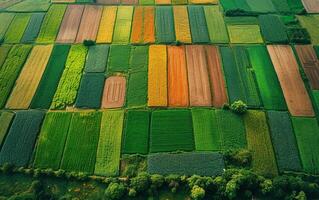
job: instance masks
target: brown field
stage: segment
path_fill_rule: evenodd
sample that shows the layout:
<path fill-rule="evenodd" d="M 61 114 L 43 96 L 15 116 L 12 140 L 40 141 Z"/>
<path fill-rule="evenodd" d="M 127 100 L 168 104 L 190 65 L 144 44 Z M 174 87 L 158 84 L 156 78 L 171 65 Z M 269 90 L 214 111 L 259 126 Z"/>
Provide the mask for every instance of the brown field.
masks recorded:
<path fill-rule="evenodd" d="M 138 4 L 138 0 L 121 0 L 121 3 L 127 5 L 133 5 Z"/>
<path fill-rule="evenodd" d="M 96 2 L 100 4 L 119 4 L 120 2 L 120 0 L 97 0 Z"/>
<path fill-rule="evenodd" d="M 126 89 L 126 81 L 125 77 L 117 76 L 113 76 L 106 79 L 104 89 L 102 101 L 102 108 L 118 108 L 123 107 L 125 99 Z"/>
<path fill-rule="evenodd" d="M 84 8 L 84 6 L 80 5 L 69 5 L 65 13 L 60 29 L 56 42 L 63 43 L 74 43 L 74 42 L 76 38 L 81 20 L 82 15 Z"/>
<path fill-rule="evenodd" d="M 154 17 L 154 7 L 146 6 L 144 7 L 135 7 L 133 21 L 131 37 L 131 42 L 134 43 L 151 43 L 155 42 L 155 38 Z"/>
<path fill-rule="evenodd" d="M 319 1 L 317 0 L 302 0 L 304 6 L 308 13 L 318 13 L 319 11 Z"/>
<path fill-rule="evenodd" d="M 296 45 L 295 48 L 298 55 L 299 59 L 306 74 L 308 78 L 312 89 L 319 90 L 319 61 L 312 45 Z"/>
<path fill-rule="evenodd" d="M 205 46 L 206 55 L 208 67 L 208 69 L 210 77 L 210 81 L 212 96 L 213 100 L 212 101 L 214 107 L 221 107 L 226 103 L 228 103 L 228 101 L 226 85 L 222 68 L 220 56 L 219 52 L 218 47 L 212 46 Z"/>
<path fill-rule="evenodd" d="M 269 53 L 279 80 L 289 110 L 292 116 L 314 116 L 314 113 L 312 105 L 306 89 L 298 69 L 298 64 L 294 56 L 294 54 L 290 46 L 286 45 L 268 45 L 267 48 Z"/>
<path fill-rule="evenodd" d="M 171 4 L 171 0 L 155 0 L 155 4 L 163 5 L 167 5 Z"/>
<path fill-rule="evenodd" d="M 186 46 L 187 69 L 188 71 L 189 88 L 190 104 L 192 106 L 212 106 L 212 100 L 209 81 L 207 65 L 204 46 L 194 45 L 190 46 Z"/>
<path fill-rule="evenodd" d="M 168 52 L 168 105 L 172 107 L 188 107 L 189 105 L 188 83 L 187 76 L 187 70 L 185 54 L 185 47 L 183 46 L 168 46 L 167 50 Z"/>
<path fill-rule="evenodd" d="M 92 40 L 95 40 L 96 38 L 99 27 L 100 19 L 102 14 L 103 8 L 102 6 L 97 6 L 87 5 L 84 10 L 81 22 L 76 40 L 77 44 L 78 43 L 84 42 L 82 41 L 86 39 Z"/>

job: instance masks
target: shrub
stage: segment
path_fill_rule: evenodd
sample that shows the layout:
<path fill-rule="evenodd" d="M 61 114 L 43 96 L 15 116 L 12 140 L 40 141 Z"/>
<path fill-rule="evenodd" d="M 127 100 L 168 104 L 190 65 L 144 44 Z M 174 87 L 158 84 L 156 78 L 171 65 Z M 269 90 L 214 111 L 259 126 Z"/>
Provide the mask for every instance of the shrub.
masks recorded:
<path fill-rule="evenodd" d="M 310 44 L 311 43 L 310 36 L 307 30 L 308 29 L 303 28 L 291 27 L 292 28 L 288 28 L 287 31 L 288 36 L 291 43 Z"/>
<path fill-rule="evenodd" d="M 230 9 L 231 10 L 227 10 L 225 13 L 226 16 L 258 16 L 258 13 L 252 12 L 248 12 L 242 9 Z"/>
<path fill-rule="evenodd" d="M 239 100 L 231 104 L 230 108 L 232 112 L 239 114 L 243 114 L 247 112 L 247 106 L 243 101 Z"/>
<path fill-rule="evenodd" d="M 96 42 L 92 40 L 84 40 L 83 43 L 84 46 L 88 46 L 87 47 L 96 45 Z"/>
<path fill-rule="evenodd" d="M 125 190 L 126 190 L 123 184 L 119 183 L 113 183 L 115 182 L 111 183 L 110 183 L 105 191 L 105 194 L 106 198 L 114 200 L 117 199 L 121 199 L 125 194 Z"/>
<path fill-rule="evenodd" d="M 151 188 L 154 190 L 156 190 L 162 187 L 164 183 L 164 177 L 162 175 L 154 174 L 153 176 L 152 174 L 150 178 L 151 182 Z"/>
<path fill-rule="evenodd" d="M 191 193 L 191 198 L 195 200 L 200 200 L 204 198 L 205 194 L 205 190 L 202 188 L 196 185 L 192 188 Z"/>
<path fill-rule="evenodd" d="M 4 163 L 6 164 L 3 164 L 2 168 L 1 166 L 1 171 L 5 174 L 11 174 L 13 172 L 14 166 L 14 165 L 8 163 Z"/>
<path fill-rule="evenodd" d="M 212 187 L 213 181 L 214 180 L 210 177 L 203 177 L 196 175 L 192 175 L 194 176 L 189 177 L 187 180 L 189 188 L 194 188 L 192 187 L 198 186 L 204 189 L 206 189 Z"/>
<path fill-rule="evenodd" d="M 143 172 L 139 174 L 138 175 L 138 176 L 131 179 L 130 183 L 130 187 L 136 190 L 137 193 L 145 191 L 149 188 L 150 181 L 149 179 L 149 175 L 147 173 Z"/>
<path fill-rule="evenodd" d="M 231 150 L 224 152 L 224 158 L 226 166 L 230 167 L 234 167 L 247 168 L 251 167 L 252 157 L 252 155 L 250 151 L 246 149 L 241 149 L 239 150 Z"/>

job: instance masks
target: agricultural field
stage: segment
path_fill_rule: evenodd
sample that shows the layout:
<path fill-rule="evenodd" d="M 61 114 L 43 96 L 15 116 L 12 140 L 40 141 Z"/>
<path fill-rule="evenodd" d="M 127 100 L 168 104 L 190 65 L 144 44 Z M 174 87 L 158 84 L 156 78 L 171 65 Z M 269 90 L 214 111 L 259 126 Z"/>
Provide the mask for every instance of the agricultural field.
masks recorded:
<path fill-rule="evenodd" d="M 143 199 L 173 200 L 232 199 L 319 199 L 319 146 L 319 0 L 79 0 L 0 0 L 0 199 L 22 199 L 27 195 L 29 199 L 120 199 L 124 200 Z M 7 185 L 19 185 L 19 180 L 11 177 L 28 177 L 46 184 L 67 182 L 67 186 L 44 187 L 40 190 L 17 193 L 18 188 L 6 191 Z M 65 189 L 79 183 L 81 188 Z"/>

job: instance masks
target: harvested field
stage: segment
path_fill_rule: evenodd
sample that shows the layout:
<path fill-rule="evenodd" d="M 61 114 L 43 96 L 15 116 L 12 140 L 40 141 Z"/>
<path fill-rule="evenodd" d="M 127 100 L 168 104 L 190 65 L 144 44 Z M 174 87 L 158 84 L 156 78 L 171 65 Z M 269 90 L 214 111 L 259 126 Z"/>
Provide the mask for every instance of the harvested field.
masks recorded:
<path fill-rule="evenodd" d="M 300 61 L 304 71 L 309 81 L 309 83 L 312 89 L 317 90 L 319 90 L 319 61 L 315 51 L 312 45 L 296 45 L 295 48 Z"/>
<path fill-rule="evenodd" d="M 67 6 L 63 4 L 57 4 L 51 6 L 44 19 L 38 36 L 37 41 L 39 43 L 50 43 L 54 42 L 58 33 L 60 25 L 62 20 Z"/>
<path fill-rule="evenodd" d="M 269 55 L 266 46 L 250 46 L 246 47 L 252 67 L 254 71 L 259 90 L 260 90 L 260 94 L 264 107 L 268 110 L 287 110 L 287 107 L 279 81 L 276 73 L 273 66 Z"/>
<path fill-rule="evenodd" d="M 271 15 L 269 14 L 267 15 L 261 15 L 258 17 L 262 34 L 264 38 L 267 43 L 288 43 L 288 37 L 286 31 L 287 31 L 285 25 L 282 21 L 279 16 L 275 15 Z"/>
<path fill-rule="evenodd" d="M 147 71 L 148 67 L 148 58 L 149 46 L 147 45 L 143 46 L 131 46 L 130 57 L 129 71 L 131 72 L 142 71 Z"/>
<path fill-rule="evenodd" d="M 32 154 L 37 135 L 40 130 L 43 117 L 44 117 L 44 112 L 40 111 L 17 111 L 16 114 L 3 145 L 0 154 L 0 164 L 9 163 L 13 164 L 13 165 L 21 167 L 22 166 L 26 167 L 30 161 Z"/>
<path fill-rule="evenodd" d="M 216 176 L 222 174 L 225 167 L 222 154 L 213 152 L 215 153 L 190 153 L 168 154 L 169 153 L 156 154 L 148 156 L 147 171 L 151 174 L 158 174 L 167 175 L 171 174 L 186 175 L 190 176 L 195 174 L 202 176 Z"/>
<path fill-rule="evenodd" d="M 191 110 L 192 114 L 193 126 L 194 132 L 195 150 L 198 151 L 219 151 L 221 148 L 221 137 L 217 129 L 216 119 L 215 112 L 214 110 L 197 108 L 194 108 Z"/>
<path fill-rule="evenodd" d="M 317 146 L 318 146 L 319 138 L 319 127 L 316 119 L 314 118 L 298 117 L 292 117 L 292 121 L 299 149 L 300 156 L 302 163 L 304 171 L 310 173 L 314 174 L 318 174 L 319 172 L 319 152 Z"/>
<path fill-rule="evenodd" d="M 176 41 L 179 41 L 185 43 L 191 43 L 192 41 L 190 30 L 189 23 L 188 13 L 187 6 L 175 6 L 173 7 L 174 17 L 174 22 L 176 38 Z"/>
<path fill-rule="evenodd" d="M 126 115 L 126 125 L 125 127 L 122 151 L 123 154 L 136 154 L 134 153 L 143 154 L 147 154 L 148 152 L 149 132 L 150 118 L 150 114 L 148 111 L 140 110 L 129 110 Z"/>
<path fill-rule="evenodd" d="M 260 29 L 258 25 L 254 25 L 248 24 L 250 25 L 228 25 L 228 31 L 231 44 L 232 43 L 240 44 L 245 43 L 263 43 L 263 40 L 261 34 Z"/>
<path fill-rule="evenodd" d="M 96 41 L 98 43 L 110 43 L 112 42 L 113 34 L 113 30 L 115 22 L 117 7 L 115 6 L 111 6 L 107 7 L 104 7 L 101 19 Z"/>
<path fill-rule="evenodd" d="M 205 16 L 204 10 L 202 6 L 189 6 L 188 9 L 190 26 L 191 30 L 192 39 L 193 43 L 206 43 L 210 42 Z"/>
<path fill-rule="evenodd" d="M 14 13 L 0 13 L 0 39 L 4 39 L 4 36 L 7 30 L 15 15 Z"/>
<path fill-rule="evenodd" d="M 317 45 L 319 45 L 319 15 L 309 15 L 305 16 L 297 16 L 297 17 L 299 21 L 302 26 L 302 27 L 306 28 L 310 35 L 312 44 Z"/>
<path fill-rule="evenodd" d="M 68 5 L 67 9 L 64 16 L 56 42 L 61 43 L 74 43 L 78 32 L 81 20 L 84 7 L 83 5 Z"/>
<path fill-rule="evenodd" d="M 135 7 L 134 15 L 133 20 L 131 38 L 131 43 L 154 43 L 155 41 L 155 37 L 154 16 L 154 7 Z"/>
<path fill-rule="evenodd" d="M 47 65 L 35 94 L 33 97 L 30 108 L 40 108 L 47 109 L 49 108 L 53 98 L 58 85 L 58 83 L 62 74 L 70 47 L 69 45 L 55 45 L 53 48 L 52 53 Z"/>
<path fill-rule="evenodd" d="M 159 6 L 157 7 L 156 8 L 155 26 L 156 34 L 156 42 L 159 43 L 170 43 L 175 41 L 174 26 L 174 20 L 173 11 L 172 7 L 164 6 Z"/>
<path fill-rule="evenodd" d="M 77 44 L 78 43 L 82 43 L 85 40 L 91 40 L 95 41 L 99 27 L 100 21 L 102 15 L 103 9 L 103 7 L 99 6 L 90 5 L 86 5 L 84 9 L 81 21 L 76 39 Z"/>
<path fill-rule="evenodd" d="M 159 106 L 167 106 L 168 102 L 167 93 L 167 55 L 166 46 L 164 45 L 151 45 L 149 48 L 149 55 L 148 78 L 148 106 L 152 107 Z"/>
<path fill-rule="evenodd" d="M 106 68 L 108 57 L 109 49 L 109 45 L 96 45 L 89 47 L 88 55 L 87 57 L 84 71 L 88 73 L 99 72 L 104 72 Z"/>
<path fill-rule="evenodd" d="M 23 35 L 28 24 L 30 20 L 31 16 L 30 14 L 15 14 L 15 16 L 12 21 L 4 37 L 4 42 L 7 43 L 19 43 Z"/>
<path fill-rule="evenodd" d="M 114 72 L 127 72 L 129 67 L 130 59 L 131 46 L 129 45 L 111 45 L 109 55 L 107 67 L 107 72 L 111 73 Z"/>
<path fill-rule="evenodd" d="M 14 113 L 10 112 L 0 112 L 0 128 L 1 126 L 0 133 L 0 147 L 1 147 L 3 143 L 7 133 L 10 127 L 12 121 L 14 117 Z"/>
<path fill-rule="evenodd" d="M 187 77 L 187 73 L 185 46 L 169 46 L 167 47 L 168 63 L 168 70 L 167 68 L 168 74 L 168 106 L 173 107 L 188 107 L 189 105 L 188 81 Z"/>
<path fill-rule="evenodd" d="M 245 123 L 248 148 L 248 149 L 252 151 L 252 167 L 255 172 L 266 175 L 277 175 L 278 173 L 275 157 L 270 136 L 269 131 L 267 124 L 266 117 L 265 113 L 261 111 L 248 111 L 248 113 L 244 115 L 244 119 Z"/>
<path fill-rule="evenodd" d="M 148 89 L 147 90 L 148 82 L 147 71 L 141 71 L 139 72 L 130 73 L 130 75 L 128 81 L 127 100 L 127 107 L 131 108 L 138 107 L 143 107 L 147 105 L 147 97 L 148 97 L 147 93 Z"/>
<path fill-rule="evenodd" d="M 113 43 L 120 43 L 124 44 L 129 43 L 130 39 L 131 25 L 132 21 L 132 17 L 134 8 L 131 6 L 121 6 L 119 7 L 118 8 L 117 15 L 114 29 L 113 38 Z"/>
<path fill-rule="evenodd" d="M 152 112 L 151 124 L 150 147 L 150 152 L 153 153 L 158 152 L 177 151 L 181 150 L 182 151 L 192 151 L 194 148 L 194 139 L 193 132 L 192 119 L 191 112 L 187 110 L 161 110 Z"/>
<path fill-rule="evenodd" d="M 0 91 L 1 89 L 0 98 L 0 108 L 2 108 L 5 104 L 10 93 L 19 74 L 32 47 L 31 45 L 16 45 L 11 48 L 11 49 L 4 63 L 0 69 Z"/>
<path fill-rule="evenodd" d="M 15 109 L 28 109 L 39 84 L 42 76 L 44 72 L 52 51 L 54 45 L 46 45 L 42 46 L 38 45 L 33 48 L 28 59 L 27 60 L 18 78 L 15 83 L 15 86 L 6 104 L 6 108 Z"/>
<path fill-rule="evenodd" d="M 208 32 L 209 37 L 211 42 L 216 43 L 227 43 L 229 42 L 228 35 L 224 19 L 219 7 L 219 6 L 215 5 L 217 6 L 204 6 L 204 9 L 206 20 Z"/>
<path fill-rule="evenodd" d="M 270 111 L 267 112 L 269 128 L 270 128 L 271 137 L 278 166 L 278 168 L 281 173 L 285 171 L 301 171 L 302 169 L 301 161 L 299 157 L 299 153 L 296 140 L 291 122 L 288 112 Z"/>
<path fill-rule="evenodd" d="M 122 133 L 124 117 L 124 111 L 120 110 L 115 111 L 107 111 L 103 112 L 102 116 L 100 134 L 98 146 L 97 151 L 95 167 L 94 173 L 98 175 L 109 176 L 115 176 L 119 175 L 119 168 L 121 152 Z"/>
<path fill-rule="evenodd" d="M 302 2 L 304 6 L 307 11 L 307 13 L 319 13 L 319 2 L 316 0 L 302 0 Z"/>
<path fill-rule="evenodd" d="M 102 114 L 101 112 L 77 112 L 73 114 L 69 128 L 68 135 L 66 140 L 65 147 L 60 166 L 60 168 L 69 171 L 80 172 L 84 172 L 89 174 L 93 174 L 95 165 L 97 148 L 99 140 L 100 125 Z"/>
<path fill-rule="evenodd" d="M 190 102 L 190 106 L 211 106 L 212 104 L 212 99 L 211 95 L 209 79 L 208 75 L 208 71 L 206 63 L 206 58 L 204 46 L 193 45 L 191 46 L 186 46 L 187 71 L 188 72 L 189 94 Z"/>
<path fill-rule="evenodd" d="M 0 48 L 0 70 L 1 68 L 1 67 L 5 61 L 7 57 L 8 53 L 9 54 L 11 47 L 11 45 L 1 45 Z"/>
<path fill-rule="evenodd" d="M 125 77 L 117 76 L 110 76 L 112 77 L 108 77 L 105 82 L 102 100 L 102 108 L 120 108 L 124 106 L 126 93 L 126 79 Z"/>
<path fill-rule="evenodd" d="M 37 168 L 50 168 L 55 170 L 59 169 L 61 160 L 63 155 L 65 144 L 68 133 L 69 127 L 72 117 L 72 112 L 48 112 L 45 117 L 38 141 L 34 162 L 34 166 Z"/>
<path fill-rule="evenodd" d="M 298 65 L 293 52 L 290 46 L 278 45 L 269 45 L 267 47 L 279 80 L 288 108 L 290 112 L 293 116 L 314 116 L 314 113 L 311 102 L 304 84 L 299 72 Z"/>
<path fill-rule="evenodd" d="M 77 91 L 79 87 L 83 68 L 84 68 L 85 60 L 87 52 L 87 48 L 85 46 L 81 45 L 73 45 L 70 49 L 66 62 L 64 71 L 60 80 L 51 105 L 51 109 L 62 109 L 69 105 L 73 104 L 75 100 L 77 95 Z"/>
<path fill-rule="evenodd" d="M 210 77 L 210 84 L 212 96 L 212 104 L 214 107 L 221 108 L 224 104 L 228 103 L 227 90 L 222 67 L 222 63 L 218 47 L 212 46 L 205 46 L 206 58 L 207 60 L 208 70 Z"/>
<path fill-rule="evenodd" d="M 43 20 L 45 15 L 44 13 L 35 13 L 33 14 L 32 14 L 29 22 L 28 25 L 25 30 L 23 36 L 21 40 L 21 43 L 33 43 L 36 39 L 39 33 L 41 26 Z"/>
<path fill-rule="evenodd" d="M 102 96 L 103 89 L 104 85 L 105 77 L 103 73 L 87 73 L 82 76 L 82 77 L 80 85 L 78 92 L 77 98 L 75 103 L 75 107 L 82 108 L 100 108 Z"/>

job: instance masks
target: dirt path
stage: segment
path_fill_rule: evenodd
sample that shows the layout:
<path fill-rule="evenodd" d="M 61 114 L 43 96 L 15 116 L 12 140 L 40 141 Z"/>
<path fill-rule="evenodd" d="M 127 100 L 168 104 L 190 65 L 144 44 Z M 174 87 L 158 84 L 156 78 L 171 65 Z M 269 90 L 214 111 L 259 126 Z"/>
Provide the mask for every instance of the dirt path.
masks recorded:
<path fill-rule="evenodd" d="M 102 101 L 102 108 L 118 108 L 123 107 L 125 99 L 126 91 L 126 81 L 125 77 L 115 76 L 113 76 L 106 79 L 104 89 Z"/>

